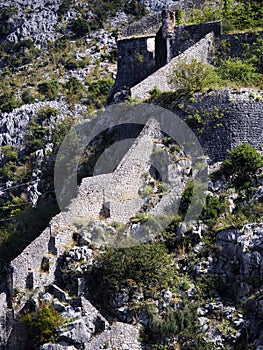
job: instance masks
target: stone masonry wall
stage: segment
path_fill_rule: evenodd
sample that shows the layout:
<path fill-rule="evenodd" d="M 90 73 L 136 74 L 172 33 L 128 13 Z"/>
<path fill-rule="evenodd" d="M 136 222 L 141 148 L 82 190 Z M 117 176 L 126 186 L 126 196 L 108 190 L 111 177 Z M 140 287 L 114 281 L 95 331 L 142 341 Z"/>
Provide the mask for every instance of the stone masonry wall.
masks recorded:
<path fill-rule="evenodd" d="M 136 38 L 132 40 L 126 39 L 117 41 L 118 59 L 118 70 L 116 79 L 114 87 L 114 91 L 121 87 L 122 88 L 125 86 L 130 87 L 138 83 L 144 79 L 155 71 L 155 36 L 146 36 L 144 37 Z"/>
<path fill-rule="evenodd" d="M 110 174 L 106 174 L 84 179 L 80 186 L 78 196 L 70 204 L 67 212 L 63 212 L 59 214 L 52 219 L 48 228 L 42 232 L 40 236 L 27 246 L 21 254 L 11 262 L 13 286 L 9 286 L 10 299 L 12 296 L 12 287 L 20 290 L 42 288 L 46 285 L 54 282 L 57 260 L 64 252 L 72 242 L 73 229 L 72 225 L 79 218 L 97 219 L 103 215 L 103 205 L 109 202 L 110 214 L 110 219 L 113 221 L 126 222 L 141 208 L 142 200 L 138 194 L 139 189 L 143 184 L 143 179 L 142 175 L 150 169 L 151 164 L 150 159 L 152 152 L 153 144 L 152 139 L 159 135 L 154 124 L 150 124 L 146 125 L 134 143 L 124 157 L 114 173 Z M 49 267 L 48 271 L 43 271 L 43 258 L 47 259 L 49 263 Z"/>
<path fill-rule="evenodd" d="M 162 22 L 161 13 L 155 13 L 140 20 L 130 24 L 130 25 L 120 30 L 118 38 L 120 38 L 118 39 L 124 38 L 147 35 L 154 36 L 157 31 L 162 24 Z"/>
<path fill-rule="evenodd" d="M 110 95 L 109 102 L 113 94 L 117 91 L 125 87 L 130 88 L 141 82 L 141 81 L 166 64 L 166 40 L 162 39 L 161 15 L 150 16 L 147 23 L 147 18 L 142 21 L 142 26 L 140 29 L 140 21 L 123 29 L 122 35 L 117 43 L 118 59 L 118 66 L 117 75 L 114 86 Z M 206 35 L 212 31 L 217 38 L 221 35 L 221 21 L 214 21 L 195 25 L 181 26 L 175 26 L 174 37 L 169 39 L 170 45 L 171 57 L 175 57 L 189 48 L 202 39 Z M 146 28 L 152 28 L 148 32 Z M 124 37 L 131 36 L 128 38 Z"/>
<path fill-rule="evenodd" d="M 13 260 L 11 264 L 14 270 L 13 277 L 13 286 L 24 291 L 26 288 L 31 289 L 29 285 L 32 285 L 32 280 L 30 283 L 30 279 L 33 273 L 38 273 L 41 269 L 41 265 L 42 259 L 48 252 L 48 245 L 50 237 L 50 228 L 48 228 L 43 231 L 39 237 L 34 240 L 31 244 L 27 246 L 24 250 L 18 257 Z M 43 279 L 48 275 L 44 274 Z"/>
<path fill-rule="evenodd" d="M 193 115 L 197 110 L 203 118 L 205 123 L 201 133 L 197 131 L 199 140 L 204 151 L 212 161 L 217 161 L 225 159 L 228 154 L 227 149 L 231 150 L 238 145 L 244 143 L 248 143 L 261 152 L 263 148 L 262 132 L 263 128 L 263 95 L 259 90 L 247 89 L 238 90 L 232 89 L 226 89 L 218 91 L 212 91 L 206 94 L 202 93 L 196 94 L 194 103 L 186 102 L 184 109 L 188 111 L 187 115 Z"/>
<path fill-rule="evenodd" d="M 143 186 L 143 174 L 149 171 L 151 164 L 151 156 L 153 148 L 153 144 L 152 139 L 158 136 L 158 132 L 156 131 L 154 126 L 146 125 L 136 140 L 113 173 L 101 175 L 91 178 L 87 178 L 82 181 L 77 198 L 73 200 L 71 207 L 71 212 L 73 217 L 79 217 L 95 219 L 103 215 L 103 206 L 106 206 L 109 211 L 109 220 L 125 223 L 142 207 L 142 199 L 138 193 L 139 189 Z"/>
<path fill-rule="evenodd" d="M 138 84 L 131 89 L 131 97 L 141 100 L 145 99 L 149 97 L 149 92 L 156 86 L 161 92 L 171 91 L 172 87 L 169 83 L 169 78 L 171 75 L 173 70 L 176 66 L 181 60 L 185 60 L 187 62 L 191 62 L 192 59 L 196 59 L 198 61 L 207 62 L 213 48 L 214 44 L 214 37 L 213 33 L 210 33 L 193 46 L 187 50 L 182 54 L 174 58 L 166 65 Z"/>
<path fill-rule="evenodd" d="M 214 33 L 215 38 L 220 37 L 222 29 L 221 21 L 215 21 L 211 22 L 207 22 L 199 24 L 189 25 L 181 25 L 175 28 L 175 37 L 173 43 L 172 53 L 173 57 L 175 57 L 189 48 L 206 36 L 208 34 L 212 32 Z"/>

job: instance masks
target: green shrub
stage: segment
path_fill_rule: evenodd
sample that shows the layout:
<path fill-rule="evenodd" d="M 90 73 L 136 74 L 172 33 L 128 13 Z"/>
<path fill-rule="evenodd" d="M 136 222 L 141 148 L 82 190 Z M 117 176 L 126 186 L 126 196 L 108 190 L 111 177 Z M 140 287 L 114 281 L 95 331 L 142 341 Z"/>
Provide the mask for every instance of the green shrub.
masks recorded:
<path fill-rule="evenodd" d="M 16 169 L 16 163 L 9 161 L 11 162 L 7 162 L 5 165 L 0 168 L 0 175 L 1 181 L 14 181 L 14 176 Z"/>
<path fill-rule="evenodd" d="M 9 20 L 17 13 L 17 8 L 16 8 L 13 6 L 3 6 L 0 10 L 0 36 L 5 36 L 11 33 L 14 28 L 14 24 Z"/>
<path fill-rule="evenodd" d="M 64 84 L 64 88 L 66 88 L 68 96 L 69 95 L 74 95 L 80 92 L 83 88 L 83 84 L 75 77 L 70 77 L 68 81 Z"/>
<path fill-rule="evenodd" d="M 224 204 L 221 202 L 219 198 L 215 196 L 209 195 L 208 197 L 207 195 L 206 202 L 205 207 L 204 207 L 200 217 L 204 222 L 205 223 L 209 225 L 214 225 L 217 219 L 224 210 L 225 208 Z"/>
<path fill-rule="evenodd" d="M 38 347 L 43 344 L 50 342 L 54 342 L 56 338 L 56 332 L 59 327 L 62 326 L 64 321 L 60 314 L 50 305 L 45 304 L 41 304 L 37 310 L 27 314 L 23 315 L 19 320 L 26 326 L 25 330 L 29 339 L 33 344 L 33 346 Z"/>
<path fill-rule="evenodd" d="M 74 70 L 78 68 L 78 61 L 73 58 L 69 58 L 65 63 L 64 67 L 68 70 Z"/>
<path fill-rule="evenodd" d="M 182 195 L 180 203 L 179 210 L 180 215 L 184 216 L 185 215 L 192 200 L 193 196 L 194 186 L 193 182 L 189 182 L 186 187 Z"/>
<path fill-rule="evenodd" d="M 5 146 L 1 146 L 0 149 L 0 162 L 1 166 L 0 169 L 0 175 L 1 181 L 11 181 L 15 179 L 15 173 L 17 166 L 18 154 L 14 149 L 12 146 L 7 145 Z"/>
<path fill-rule="evenodd" d="M 71 28 L 74 33 L 77 37 L 81 37 L 89 33 L 90 31 L 89 23 L 83 18 L 79 18 L 72 21 Z"/>
<path fill-rule="evenodd" d="M 160 97 L 161 91 L 161 90 L 157 88 L 157 86 L 153 87 L 149 92 L 149 93 L 152 99 L 157 98 L 159 95 Z"/>
<path fill-rule="evenodd" d="M 185 21 L 189 23 L 199 23 L 216 20 L 222 20 L 222 25 L 224 30 L 229 31 L 238 29 L 262 27 L 262 22 L 263 10 L 262 5 L 260 1 L 254 0 L 248 1 L 238 0 L 240 1 L 227 0 L 214 2 L 207 0 L 202 5 L 195 8 L 185 9 L 183 15 Z"/>
<path fill-rule="evenodd" d="M 222 170 L 224 174 L 237 188 L 241 189 L 242 187 L 247 188 L 250 186 L 251 182 L 255 177 L 255 174 L 258 169 L 263 166 L 263 156 L 258 153 L 253 147 L 246 143 L 236 147 L 233 151 L 229 151 L 229 157 L 224 161 L 222 166 Z"/>
<path fill-rule="evenodd" d="M 52 128 L 51 133 L 51 140 L 54 145 L 55 149 L 57 150 L 65 137 L 68 133 L 71 128 L 74 124 L 75 120 L 71 117 L 66 117 L 61 121 L 57 122 Z"/>
<path fill-rule="evenodd" d="M 96 98 L 98 98 L 102 96 L 107 96 L 113 84 L 114 83 L 112 79 L 100 79 L 102 80 L 95 81 L 91 83 L 88 89 L 88 92 L 93 96 Z"/>
<path fill-rule="evenodd" d="M 1 162 L 6 163 L 12 161 L 17 161 L 18 157 L 18 153 L 15 151 L 14 147 L 9 145 L 4 145 L 6 146 L 0 146 L 0 158 Z"/>
<path fill-rule="evenodd" d="M 91 107 L 98 108 L 102 108 L 106 101 L 106 99 L 114 82 L 112 79 L 100 79 L 102 80 L 95 81 L 91 83 L 88 89 L 88 96 L 87 96 L 90 100 Z"/>
<path fill-rule="evenodd" d="M 1 112 L 10 112 L 14 109 L 19 107 L 21 104 L 21 103 L 17 101 L 15 95 L 12 93 L 6 92 L 0 96 L 0 108 Z"/>
<path fill-rule="evenodd" d="M 180 309 L 176 309 L 171 307 L 165 309 L 161 316 L 160 315 L 156 307 L 151 305 L 147 306 L 147 311 L 149 319 L 149 324 L 147 330 L 150 334 L 154 334 L 159 336 L 159 337 L 165 345 L 165 338 L 175 337 L 177 335 L 186 330 L 194 332 L 197 327 L 197 316 L 195 304 L 191 305 L 190 303 L 185 303 Z"/>
<path fill-rule="evenodd" d="M 34 103 L 35 101 L 35 96 L 31 89 L 27 89 L 23 91 L 21 97 L 22 101 L 26 104 Z"/>
<path fill-rule="evenodd" d="M 25 134 L 25 139 L 26 149 L 28 153 L 31 153 L 44 148 L 48 141 L 49 129 L 46 127 L 44 127 L 35 121 L 32 121 L 27 132 Z"/>
<path fill-rule="evenodd" d="M 236 4 L 230 0 L 226 0 L 225 3 L 225 7 L 223 13 L 223 19 L 227 20 L 231 25 L 232 28 L 240 29 L 249 28 L 254 28 L 258 26 L 262 26 L 262 22 L 263 10 L 261 1 L 255 0 L 247 1 L 243 0 L 239 0 Z"/>
<path fill-rule="evenodd" d="M 194 92 L 202 90 L 209 87 L 219 81 L 219 77 L 218 76 L 210 65 L 199 62 L 197 60 L 193 59 L 191 63 L 186 63 L 183 59 L 178 63 L 173 71 L 172 75 L 169 77 L 170 79 L 169 83 L 173 88 L 181 91 L 186 94 L 190 94 Z"/>
<path fill-rule="evenodd" d="M 237 58 L 230 58 L 225 60 L 222 60 L 216 70 L 221 79 L 227 82 L 233 82 L 247 86 L 254 86 L 259 84 L 260 75 L 257 71 L 256 67 L 251 63 L 247 61 L 243 61 Z"/>
<path fill-rule="evenodd" d="M 28 49 L 33 47 L 34 46 L 34 42 L 30 39 L 23 39 L 25 40 L 21 40 L 17 42 L 13 45 L 13 50 L 16 52 L 20 51 L 21 49 L 25 50 L 23 49 Z"/>
<path fill-rule="evenodd" d="M 155 243 L 147 243 L 129 248 L 109 249 L 103 254 L 99 256 L 95 265 L 93 265 L 91 272 L 90 270 L 89 278 L 92 282 L 95 297 L 97 301 L 106 305 L 112 295 L 122 288 L 131 288 L 131 286 L 140 286 L 145 290 L 153 288 L 160 290 L 168 287 L 173 279 L 174 273 L 173 267 L 171 265 L 172 261 L 164 245 Z"/>
<path fill-rule="evenodd" d="M 244 45 L 244 56 L 248 62 L 251 62 L 258 70 L 262 75 L 263 71 L 263 38 L 258 38 L 256 41 L 251 44 L 248 44 Z"/>
<path fill-rule="evenodd" d="M 48 120 L 52 117 L 54 117 L 58 115 L 59 111 L 55 108 L 50 106 L 40 108 L 37 112 L 37 121 L 42 122 L 46 120 Z"/>
<path fill-rule="evenodd" d="M 38 84 L 38 91 L 42 94 L 47 98 L 49 99 L 53 99 L 57 97 L 58 95 L 59 89 L 59 85 L 58 81 L 54 80 L 51 80 Z"/>

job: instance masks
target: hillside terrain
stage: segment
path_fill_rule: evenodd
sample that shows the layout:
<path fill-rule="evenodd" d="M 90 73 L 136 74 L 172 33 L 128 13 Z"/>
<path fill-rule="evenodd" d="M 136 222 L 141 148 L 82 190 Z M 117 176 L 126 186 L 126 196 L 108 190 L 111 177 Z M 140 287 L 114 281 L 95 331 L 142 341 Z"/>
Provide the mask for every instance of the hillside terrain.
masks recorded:
<path fill-rule="evenodd" d="M 0 350 L 45 350 L 106 349 L 117 350 L 263 349 L 263 156 L 262 152 L 263 78 L 263 10 L 260 1 L 189 1 L 135 0 L 95 1 L 71 0 L 42 1 L 6 0 L 0 7 L 0 315 Z M 194 131 L 193 142 L 200 142 L 203 154 L 188 153 L 188 144 L 182 145 L 144 116 L 149 105 L 152 113 L 166 113 L 178 116 Z M 60 205 L 71 189 L 62 186 L 64 178 L 70 182 L 72 172 L 71 163 L 62 163 L 61 172 L 54 178 L 59 160 L 80 147 L 70 132 L 72 127 L 82 135 L 86 132 L 94 136 L 82 151 L 76 174 L 78 188 L 65 205 Z M 163 8 L 170 8 L 175 15 L 176 48 L 170 61 L 167 48 L 164 56 L 168 61 L 161 64 L 158 33 L 162 33 Z M 194 205 L 203 209 L 198 217 L 191 221 L 186 220 Z M 136 43 L 147 42 L 145 53 Z M 62 143 L 67 134 L 72 136 L 68 144 Z M 211 33 L 209 28 L 218 28 L 219 33 Z M 60 186 L 62 201 L 55 190 Z M 195 178 L 199 176 L 206 181 L 199 183 Z M 173 211 L 167 217 L 167 206 Z M 176 117 L 173 125 L 181 125 Z M 131 119 L 125 121 L 125 111 Z"/>

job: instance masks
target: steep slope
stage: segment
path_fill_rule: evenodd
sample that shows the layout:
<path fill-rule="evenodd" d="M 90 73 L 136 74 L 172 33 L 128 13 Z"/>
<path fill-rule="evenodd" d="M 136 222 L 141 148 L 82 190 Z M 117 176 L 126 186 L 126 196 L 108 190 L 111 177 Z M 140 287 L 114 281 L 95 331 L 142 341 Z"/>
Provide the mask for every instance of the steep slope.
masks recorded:
<path fill-rule="evenodd" d="M 262 320 L 262 238 L 262 197 L 263 161 L 261 155 L 243 141 L 262 151 L 262 93 L 256 89 L 226 89 L 195 93 L 191 90 L 161 92 L 151 86 L 151 102 L 173 109 L 192 126 L 210 160 L 210 180 L 208 184 L 206 205 L 198 221 L 186 226 L 184 218 L 195 192 L 192 176 L 202 168 L 202 163 L 192 165 L 186 153 L 169 137 L 144 130 L 134 146 L 113 173 L 84 179 L 68 211 L 56 215 L 59 210 L 54 201 L 53 171 L 55 156 L 63 138 L 80 117 L 92 118 L 94 110 L 103 107 L 116 73 L 116 31 L 111 28 L 144 15 L 146 6 L 153 13 L 168 4 L 191 8 L 193 1 L 104 1 L 18 2 L 13 10 L 14 1 L 6 1 L 1 7 L 0 27 L 3 53 L 1 61 L 0 132 L 0 203 L 0 258 L 2 279 L 0 299 L 0 348 L 9 350 L 116 349 L 128 350 L 217 349 L 263 349 Z M 136 138 L 142 129 L 127 124 L 118 135 L 113 127 L 96 137 L 85 150 L 84 161 L 79 167 L 80 179 L 92 174 L 95 163 L 102 153 L 111 157 L 110 151 L 105 149 L 123 138 Z M 261 40 L 254 40 L 254 34 L 225 36 L 219 52 L 229 58 L 234 50 L 246 36 L 248 61 L 236 61 L 235 74 L 249 72 L 250 78 L 260 86 L 260 64 Z M 164 158 L 162 165 L 168 178 L 173 180 L 171 188 L 150 164 L 149 154 L 153 150 Z M 167 204 L 182 200 L 168 227 L 160 232 Z M 121 237 L 144 237 L 146 227 L 150 233 L 145 243 L 126 247 L 118 245 Z M 235 43 L 229 51 L 223 49 L 225 39 Z M 89 214 L 93 219 L 87 223 L 86 218 Z M 111 183 L 111 191 L 104 190 Z"/>

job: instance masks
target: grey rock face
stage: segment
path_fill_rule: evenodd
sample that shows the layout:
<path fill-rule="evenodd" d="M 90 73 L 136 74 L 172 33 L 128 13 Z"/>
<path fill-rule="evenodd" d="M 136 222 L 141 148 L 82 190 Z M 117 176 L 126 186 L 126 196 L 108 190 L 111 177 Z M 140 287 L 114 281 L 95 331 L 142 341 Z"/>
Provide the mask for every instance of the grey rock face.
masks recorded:
<path fill-rule="evenodd" d="M 139 334 L 139 328 L 133 325 L 117 322 L 112 325 L 110 329 L 100 334 L 93 339 L 89 343 L 85 344 L 85 350 L 89 350 L 102 349 L 108 346 L 108 349 L 112 350 L 116 349 L 121 350 L 138 350 L 142 349 L 142 345 L 138 342 Z"/>
<path fill-rule="evenodd" d="M 250 319 L 250 331 L 253 336 L 258 336 L 262 326 L 263 308 L 262 292 L 263 270 L 263 223 L 258 224 L 250 224 L 246 225 L 240 230 L 229 229 L 219 232 L 217 236 L 218 252 L 214 259 L 213 265 L 214 271 L 218 275 L 220 280 L 223 285 L 224 293 L 238 303 L 242 301 L 247 303 L 248 312 Z"/>
<path fill-rule="evenodd" d="M 88 320 L 84 321 L 84 319 L 80 319 L 78 320 L 68 324 L 67 327 L 67 331 L 61 334 L 60 333 L 59 339 L 67 342 L 71 344 L 81 345 L 90 340 L 91 336 L 95 331 L 95 327 L 93 323 L 89 322 Z"/>
<path fill-rule="evenodd" d="M 77 349 L 73 346 L 72 346 L 65 342 L 61 342 L 60 344 L 45 344 L 40 347 L 40 350 L 74 350 Z"/>
<path fill-rule="evenodd" d="M 53 295 L 56 298 L 61 301 L 65 301 L 70 298 L 68 296 L 64 291 L 54 284 L 53 284 L 48 287 L 48 289 L 49 293 Z"/>
<path fill-rule="evenodd" d="M 10 6 L 15 7 L 16 12 L 12 19 L 14 30 L 13 32 L 9 34 L 8 39 L 9 40 L 14 42 L 19 40 L 31 38 L 40 48 L 44 44 L 49 40 L 54 40 L 56 36 L 55 26 L 57 25 L 58 21 L 58 13 L 59 7 L 62 1 L 60 0 L 55 0 L 51 2 L 45 0 L 39 1 L 10 1 L 10 0 L 1 5 L 2 8 Z"/>
<path fill-rule="evenodd" d="M 38 111 L 42 108 L 49 106 L 58 110 L 59 114 L 53 122 L 57 120 L 61 119 L 66 115 L 74 117 L 66 104 L 62 102 L 54 101 L 50 101 L 48 102 L 39 102 L 32 104 L 28 104 L 24 105 L 19 108 L 15 109 L 11 112 L 7 113 L 1 113 L 0 126 L 0 146 L 5 145 L 14 145 L 18 147 L 24 145 L 24 132 L 28 130 L 29 123 L 32 119 L 36 117 Z"/>

